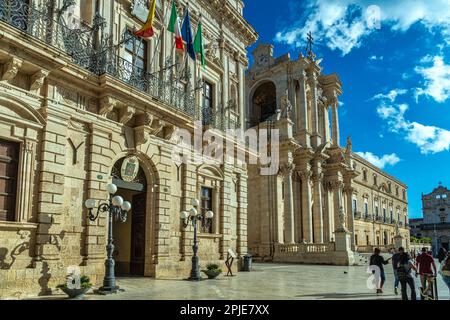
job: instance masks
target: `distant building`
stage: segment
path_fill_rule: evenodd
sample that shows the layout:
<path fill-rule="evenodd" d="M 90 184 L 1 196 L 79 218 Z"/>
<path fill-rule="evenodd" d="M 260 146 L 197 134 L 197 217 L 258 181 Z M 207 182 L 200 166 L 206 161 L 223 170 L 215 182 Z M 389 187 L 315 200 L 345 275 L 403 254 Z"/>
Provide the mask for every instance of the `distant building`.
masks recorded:
<path fill-rule="evenodd" d="M 423 218 L 418 218 L 416 219 L 409 219 L 410 233 L 410 235 L 414 237 L 419 238 L 423 237 L 421 229 L 422 227 L 423 222 Z"/>
<path fill-rule="evenodd" d="M 432 238 L 433 251 L 436 252 L 441 245 L 448 250 L 450 241 L 450 190 L 440 184 L 430 194 L 422 195 L 423 217 L 423 223 L 421 229 L 421 235 L 424 237 L 428 237 Z"/>

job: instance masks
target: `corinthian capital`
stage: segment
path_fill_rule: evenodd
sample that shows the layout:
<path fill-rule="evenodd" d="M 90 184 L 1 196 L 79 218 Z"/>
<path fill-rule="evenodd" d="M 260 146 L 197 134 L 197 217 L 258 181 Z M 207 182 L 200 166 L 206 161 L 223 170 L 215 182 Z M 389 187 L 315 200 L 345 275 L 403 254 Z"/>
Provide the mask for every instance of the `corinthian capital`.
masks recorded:
<path fill-rule="evenodd" d="M 293 171 L 295 168 L 295 164 L 291 163 L 288 163 L 280 167 L 280 174 L 285 177 L 290 176 L 291 176 Z"/>
<path fill-rule="evenodd" d="M 312 175 L 312 171 L 310 170 L 301 170 L 303 171 L 298 171 L 298 174 L 303 181 L 309 181 L 311 179 Z"/>

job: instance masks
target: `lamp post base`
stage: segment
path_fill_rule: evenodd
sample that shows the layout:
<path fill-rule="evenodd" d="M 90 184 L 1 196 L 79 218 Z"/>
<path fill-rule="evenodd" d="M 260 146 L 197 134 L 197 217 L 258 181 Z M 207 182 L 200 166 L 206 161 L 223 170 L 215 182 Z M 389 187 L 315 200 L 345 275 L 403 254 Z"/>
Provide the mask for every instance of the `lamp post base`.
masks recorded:
<path fill-rule="evenodd" d="M 124 289 L 120 289 L 119 286 L 115 286 L 113 287 L 102 287 L 97 290 L 96 293 L 102 295 L 114 294 L 116 293 L 125 291 Z"/>

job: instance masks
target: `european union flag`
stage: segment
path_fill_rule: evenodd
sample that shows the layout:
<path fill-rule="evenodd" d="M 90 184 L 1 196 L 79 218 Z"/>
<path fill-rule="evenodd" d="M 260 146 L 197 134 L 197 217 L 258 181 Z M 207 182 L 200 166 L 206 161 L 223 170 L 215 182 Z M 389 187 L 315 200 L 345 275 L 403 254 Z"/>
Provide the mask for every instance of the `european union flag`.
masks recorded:
<path fill-rule="evenodd" d="M 185 17 L 182 25 L 182 29 L 181 31 L 183 40 L 186 42 L 186 50 L 190 57 L 195 61 L 196 59 L 196 55 L 194 47 L 194 42 L 191 25 L 190 21 L 189 10 L 187 8 Z"/>

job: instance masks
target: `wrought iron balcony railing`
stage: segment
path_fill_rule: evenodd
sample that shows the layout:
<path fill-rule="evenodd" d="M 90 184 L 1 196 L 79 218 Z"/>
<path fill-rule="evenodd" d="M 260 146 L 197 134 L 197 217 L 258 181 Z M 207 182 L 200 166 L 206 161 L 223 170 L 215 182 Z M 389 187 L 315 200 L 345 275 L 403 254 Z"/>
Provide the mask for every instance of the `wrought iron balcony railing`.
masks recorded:
<path fill-rule="evenodd" d="M 357 219 L 362 219 L 362 213 L 359 211 L 355 211 L 353 212 L 354 214 L 354 218 Z"/>
<path fill-rule="evenodd" d="M 110 39 L 103 31 L 105 24 L 104 18 L 96 15 L 91 27 L 80 21 L 66 23 L 64 18 L 65 12 L 69 6 L 73 4 L 74 0 L 64 0 L 60 8 L 56 8 L 55 1 L 48 0 L 38 5 L 32 1 L 30 5 L 22 0 L 0 0 L 0 21 L 6 23 L 24 33 L 43 43 L 67 54 L 73 63 L 99 76 L 104 74 L 108 74 L 141 91 L 187 114 L 195 119 L 199 118 L 196 109 L 194 95 L 192 91 L 182 89 L 177 85 L 156 76 L 137 67 L 132 63 L 114 53 L 116 48 L 112 45 Z"/>
<path fill-rule="evenodd" d="M 209 108 L 203 108 L 202 111 L 202 125 L 207 126 L 209 125 L 217 129 L 224 131 L 228 129 L 237 129 L 240 127 L 239 116 L 234 118 L 230 116 L 230 113 L 225 111 L 221 108 L 219 108 L 220 112 L 216 112 Z"/>

